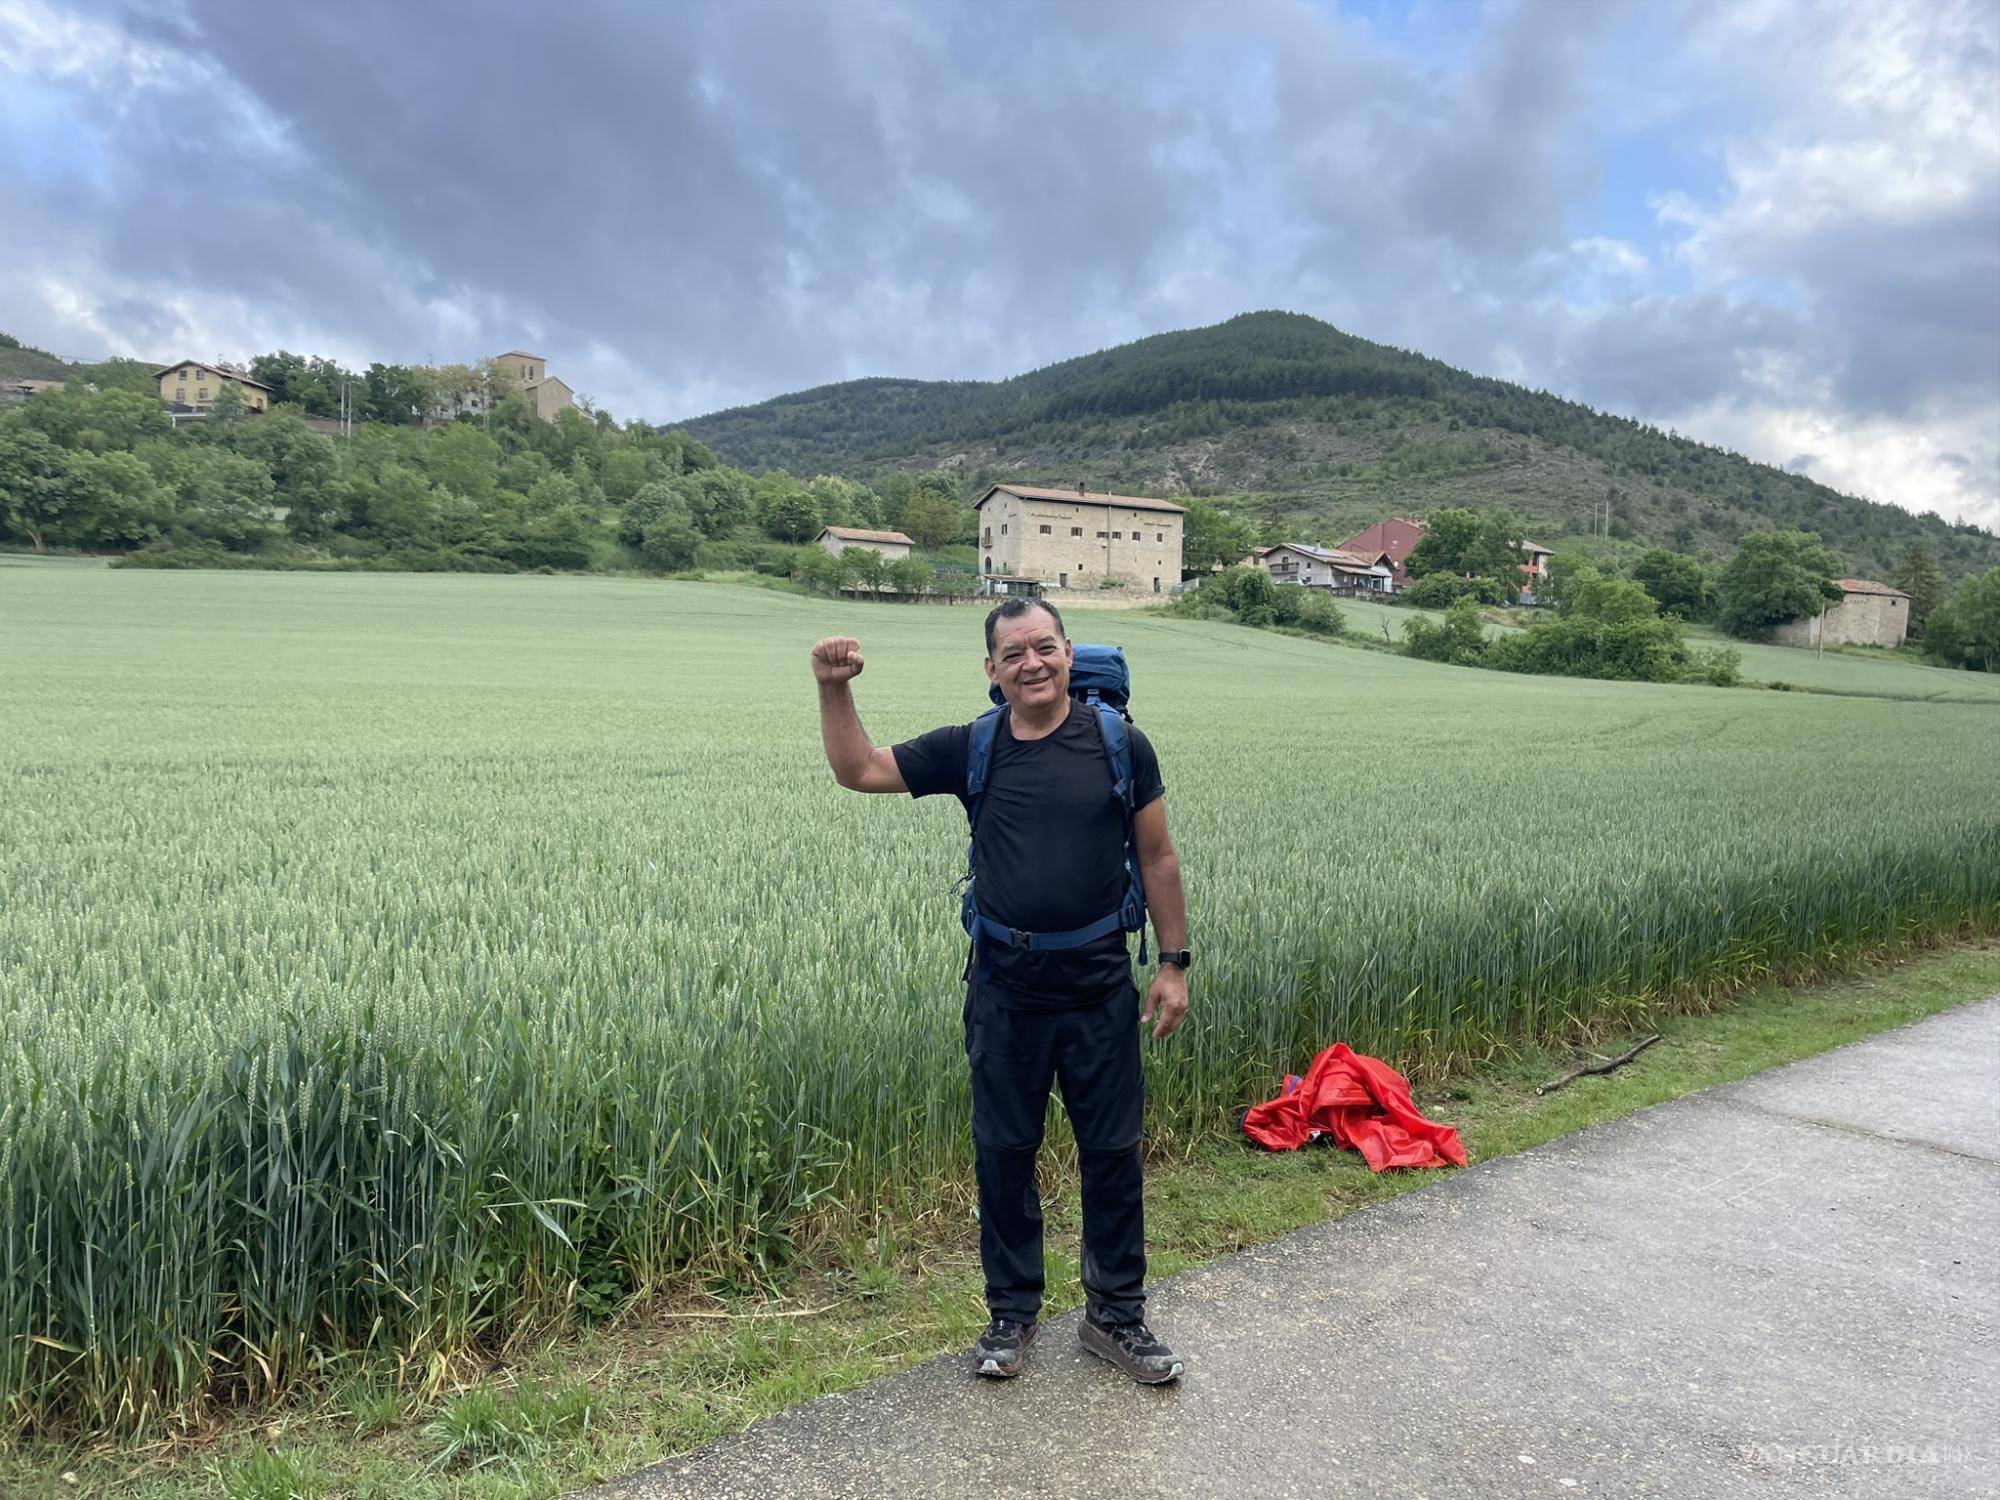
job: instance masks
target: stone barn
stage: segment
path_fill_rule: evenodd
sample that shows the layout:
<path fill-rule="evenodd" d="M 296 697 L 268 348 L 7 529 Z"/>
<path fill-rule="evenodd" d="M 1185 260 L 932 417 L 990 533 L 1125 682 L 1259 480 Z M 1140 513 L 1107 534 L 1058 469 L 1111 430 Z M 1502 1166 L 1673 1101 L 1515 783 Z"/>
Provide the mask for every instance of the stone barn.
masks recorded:
<path fill-rule="evenodd" d="M 1787 621 L 1776 628 L 1773 639 L 1778 644 L 1810 648 L 1822 642 L 1820 633 L 1823 621 L 1823 644 L 1866 644 L 1893 647 L 1902 644 L 1908 632 L 1909 596 L 1901 591 L 1872 580 L 1845 578 L 1833 581 L 1843 590 L 1843 599 L 1826 610 L 1823 615 Z"/>

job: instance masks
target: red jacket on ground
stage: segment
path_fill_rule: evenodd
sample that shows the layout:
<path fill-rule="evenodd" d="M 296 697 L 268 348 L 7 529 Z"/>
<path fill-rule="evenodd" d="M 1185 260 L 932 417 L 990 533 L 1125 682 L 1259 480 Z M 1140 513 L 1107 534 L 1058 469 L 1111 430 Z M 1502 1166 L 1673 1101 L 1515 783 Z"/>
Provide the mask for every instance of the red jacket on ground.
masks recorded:
<path fill-rule="evenodd" d="M 1357 1149 L 1376 1173 L 1394 1167 L 1465 1166 L 1468 1159 L 1455 1129 L 1429 1121 L 1415 1109 L 1407 1081 L 1391 1067 L 1374 1058 L 1357 1054 L 1341 1042 L 1320 1053 L 1305 1076 L 1289 1076 L 1279 1097 L 1248 1110 L 1241 1125 L 1250 1139 L 1271 1150 L 1296 1149 L 1326 1133 L 1340 1146 Z"/>

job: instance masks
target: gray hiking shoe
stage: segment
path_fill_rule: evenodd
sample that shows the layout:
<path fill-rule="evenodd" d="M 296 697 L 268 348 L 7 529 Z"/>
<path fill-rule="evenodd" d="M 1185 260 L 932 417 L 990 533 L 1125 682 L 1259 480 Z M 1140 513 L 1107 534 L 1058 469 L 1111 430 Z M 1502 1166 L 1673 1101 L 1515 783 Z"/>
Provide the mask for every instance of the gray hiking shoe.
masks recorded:
<path fill-rule="evenodd" d="M 1034 1323 L 1025 1324 L 1009 1319 L 997 1318 L 992 1320 L 972 1351 L 974 1370 L 981 1376 L 999 1379 L 1013 1378 L 1019 1374 L 1024 1366 L 1028 1350 L 1035 1337 L 1038 1325 Z"/>
<path fill-rule="evenodd" d="M 1172 1350 L 1152 1334 L 1143 1322 L 1103 1327 L 1087 1316 L 1080 1326 L 1081 1341 L 1087 1349 L 1112 1363 L 1141 1384 L 1160 1384 L 1175 1380 L 1183 1373 L 1183 1362 Z"/>

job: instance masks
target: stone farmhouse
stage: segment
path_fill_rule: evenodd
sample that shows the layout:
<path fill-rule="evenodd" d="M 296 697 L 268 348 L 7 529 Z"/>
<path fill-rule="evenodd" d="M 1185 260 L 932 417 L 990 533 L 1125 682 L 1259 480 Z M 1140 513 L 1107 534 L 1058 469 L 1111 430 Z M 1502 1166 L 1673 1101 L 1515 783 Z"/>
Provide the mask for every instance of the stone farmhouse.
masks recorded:
<path fill-rule="evenodd" d="M 1182 581 L 1185 508 L 1160 499 L 1089 492 L 1083 485 L 1060 489 L 996 483 L 973 506 L 979 519 L 981 572 L 987 592 L 1004 593 L 1101 588 L 1107 579 L 1146 592 L 1164 595 Z"/>
<path fill-rule="evenodd" d="M 831 555 L 837 557 L 851 548 L 857 547 L 876 552 L 891 562 L 908 556 L 914 544 L 912 538 L 898 531 L 869 530 L 828 525 L 823 527 L 815 539 L 815 544 Z"/>
<path fill-rule="evenodd" d="M 270 387 L 236 367 L 189 360 L 155 371 L 160 397 L 176 415 L 209 412 L 224 386 L 232 386 L 239 390 L 245 409 L 261 412 L 268 409 L 272 392 Z"/>
<path fill-rule="evenodd" d="M 1844 578 L 1833 580 L 1843 592 L 1843 599 L 1818 615 L 1785 622 L 1777 626 L 1772 637 L 1777 644 L 1809 648 L 1819 644 L 1867 644 L 1894 647 L 1905 641 L 1909 619 L 1909 595 L 1892 587 L 1872 580 Z"/>

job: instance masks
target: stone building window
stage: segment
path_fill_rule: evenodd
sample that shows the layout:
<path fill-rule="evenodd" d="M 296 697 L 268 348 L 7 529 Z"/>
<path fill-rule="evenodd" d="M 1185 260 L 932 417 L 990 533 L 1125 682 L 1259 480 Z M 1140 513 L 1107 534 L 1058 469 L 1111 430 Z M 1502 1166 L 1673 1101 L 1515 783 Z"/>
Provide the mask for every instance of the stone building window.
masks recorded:
<path fill-rule="evenodd" d="M 1079 526 L 1072 526 L 1070 529 L 1070 536 L 1080 538 L 1083 534 L 1083 528 Z"/>
<path fill-rule="evenodd" d="M 1038 527 L 1038 534 L 1043 535 L 1052 535 L 1052 526 L 1048 524 L 1040 524 Z"/>

